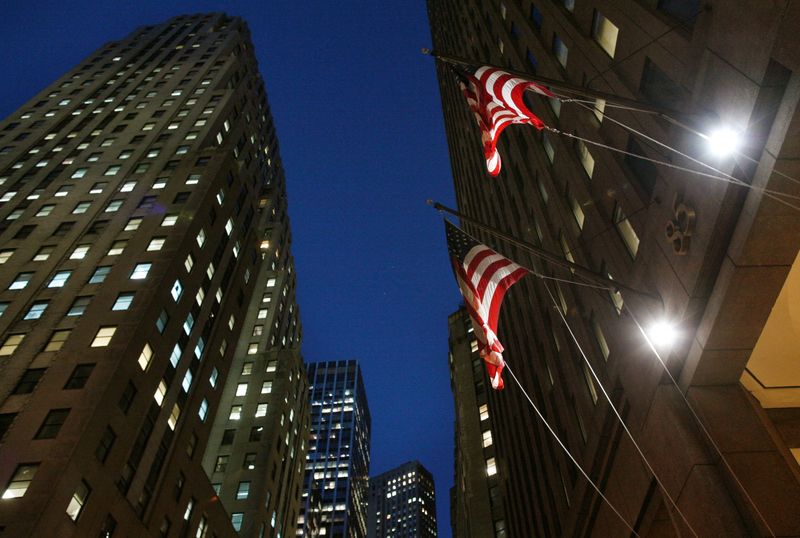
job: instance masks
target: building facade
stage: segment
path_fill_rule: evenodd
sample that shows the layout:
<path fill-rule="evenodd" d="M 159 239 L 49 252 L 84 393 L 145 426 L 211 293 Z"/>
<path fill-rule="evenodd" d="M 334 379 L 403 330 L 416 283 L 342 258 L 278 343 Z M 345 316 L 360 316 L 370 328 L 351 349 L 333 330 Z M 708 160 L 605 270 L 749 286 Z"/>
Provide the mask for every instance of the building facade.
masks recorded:
<path fill-rule="evenodd" d="M 336 538 L 366 538 L 367 505 L 369 490 L 370 443 L 371 421 L 361 369 L 355 359 L 307 363 L 310 400 L 311 431 L 306 462 L 301 514 L 298 520 L 297 536 L 326 536 Z"/>
<path fill-rule="evenodd" d="M 454 485 L 451 494 L 451 524 L 453 537 L 468 538 L 472 536 L 493 536 L 495 522 L 505 521 L 499 485 L 492 479 L 497 467 L 493 450 L 492 419 L 490 415 L 485 367 L 479 354 L 473 328 L 466 310 L 462 308 L 449 316 L 449 362 L 452 394 L 454 398 L 455 416 L 454 463 Z"/>
<path fill-rule="evenodd" d="M 438 535 L 436 519 L 435 487 L 432 474 L 417 461 L 412 461 L 371 478 L 369 484 L 367 538 L 434 538 Z"/>
<path fill-rule="evenodd" d="M 140 28 L 124 39 L 106 44 L 0 124 L 0 436 L 1 527 L 8 536 L 231 536 L 265 522 L 263 536 L 293 535 L 306 415 L 304 370 L 296 350 L 301 334 L 294 299 L 284 181 L 276 135 L 247 27 L 241 19 L 213 14 L 176 17 L 162 24 Z M 215 472 L 216 492 L 202 466 L 205 453 L 216 462 L 236 402 L 246 414 L 263 401 L 254 394 L 264 394 L 268 408 L 261 442 L 231 449 L 235 479 Z M 272 502 L 257 510 L 232 499 L 243 477 L 253 475 L 251 493 L 262 501 L 272 493 Z M 261 386 L 247 386 L 247 400 L 237 400 L 246 360 L 251 360 Z M 255 473 L 234 458 L 255 452 Z M 271 378 L 273 394 L 262 388 Z"/>
<path fill-rule="evenodd" d="M 569 283 L 578 279 L 570 271 L 543 263 L 521 248 L 505 244 L 482 229 L 464 223 L 465 230 L 515 260 L 559 281 L 526 276 L 505 297 L 499 331 L 508 364 L 566 446 L 625 519 L 624 524 L 578 472 L 535 415 L 524 395 L 507 375 L 504 392 L 485 390 L 489 419 L 476 427 L 493 441 L 481 447 L 485 467 L 474 465 L 475 413 L 480 420 L 482 401 L 454 353 L 457 410 L 459 438 L 453 512 L 457 537 L 468 533 L 470 498 L 496 491 L 489 515 L 495 536 L 619 536 L 629 534 L 626 523 L 644 536 L 760 536 L 800 534 L 798 466 L 796 460 L 800 373 L 789 356 L 797 347 L 800 328 L 789 304 L 798 297 L 800 219 L 795 198 L 776 199 L 762 188 L 798 196 L 798 113 L 800 56 L 792 30 L 800 20 L 800 2 L 730 4 L 693 1 L 551 0 L 428 0 L 434 48 L 442 54 L 512 69 L 677 111 L 682 122 L 704 133 L 724 124 L 745 135 L 740 153 L 728 157 L 709 154 L 702 137 L 661 118 L 616 107 L 608 100 L 589 98 L 590 105 L 527 96 L 532 111 L 550 127 L 604 145 L 692 170 L 697 164 L 653 141 L 660 141 L 710 165 L 754 189 L 659 165 L 549 131 L 520 125 L 506 129 L 499 144 L 504 169 L 496 180 L 488 177 L 477 126 L 447 64 L 436 62 L 459 210 L 489 225 L 643 292 L 609 292 Z M 678 333 L 674 344 L 656 347 L 681 389 L 672 384 L 642 333 L 664 318 Z M 663 485 L 658 485 L 610 408 L 604 387 Z M 463 349 L 464 331 L 451 316 L 451 345 Z"/>

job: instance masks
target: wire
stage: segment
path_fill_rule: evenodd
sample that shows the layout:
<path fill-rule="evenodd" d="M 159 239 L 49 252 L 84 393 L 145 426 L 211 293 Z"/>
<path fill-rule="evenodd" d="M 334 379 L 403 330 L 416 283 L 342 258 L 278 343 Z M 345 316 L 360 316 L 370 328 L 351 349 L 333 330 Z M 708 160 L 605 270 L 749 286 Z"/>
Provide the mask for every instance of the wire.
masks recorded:
<path fill-rule="evenodd" d="M 505 368 L 512 377 L 542 422 L 555 440 L 578 470 L 586 479 L 593 488 L 635 537 L 641 537 L 627 521 L 584 470 L 578 462 L 573 456 L 544 417 L 507 363 L 506 362 Z"/>
<path fill-rule="evenodd" d="M 577 338 L 573 330 L 562 311 L 559 307 L 553 294 L 546 282 L 542 282 L 554 306 L 582 357 L 593 377 L 598 384 L 602 392 L 614 413 L 648 469 L 662 490 L 664 494 L 678 513 L 683 521 L 689 528 L 693 535 L 697 538 L 698 534 L 694 529 L 678 506 L 676 502 L 658 476 L 620 414 L 603 385 Z"/>

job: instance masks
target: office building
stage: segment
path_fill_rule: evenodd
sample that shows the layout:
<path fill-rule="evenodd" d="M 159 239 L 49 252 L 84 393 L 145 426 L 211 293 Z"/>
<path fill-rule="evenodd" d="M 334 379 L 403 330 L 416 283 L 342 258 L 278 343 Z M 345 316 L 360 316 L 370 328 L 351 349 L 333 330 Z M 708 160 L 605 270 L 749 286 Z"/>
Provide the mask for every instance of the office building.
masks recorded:
<path fill-rule="evenodd" d="M 371 422 L 361 369 L 355 359 L 307 363 L 310 400 L 311 431 L 308 449 L 301 512 L 298 522 L 297 536 L 325 536 L 335 538 L 366 538 L 367 505 L 369 489 L 370 440 Z"/>
<path fill-rule="evenodd" d="M 609 292 L 569 283 L 579 277 L 465 222 L 465 230 L 517 261 L 559 281 L 527 276 L 513 287 L 505 299 L 498 329 L 506 360 L 554 430 L 626 522 L 619 519 L 558 447 L 508 372 L 502 393 L 483 387 L 489 419 L 485 426 L 463 412 L 465 401 L 483 411 L 475 382 L 455 386 L 461 448 L 455 495 L 458 537 L 462 523 L 471 525 L 468 499 L 489 489 L 491 525 L 495 536 L 618 536 L 631 534 L 626 524 L 646 536 L 763 536 L 800 534 L 797 427 L 800 422 L 800 376 L 792 358 L 800 333 L 794 309 L 799 275 L 800 215 L 796 197 L 777 200 L 766 189 L 798 196 L 798 112 L 800 59 L 795 32 L 800 15 L 798 2 L 735 4 L 656 0 L 428 0 L 434 47 L 439 53 L 520 71 L 583 88 L 589 106 L 529 94 L 525 100 L 546 125 L 581 139 L 527 126 L 510 126 L 501 136 L 502 173 L 495 179 L 487 174 L 478 128 L 448 66 L 436 62 L 459 211 L 638 291 Z M 694 130 L 714 134 L 719 126 L 745 139 L 738 153 L 723 155 L 695 133 L 660 116 L 616 107 L 615 98 L 633 99 L 663 109 Z M 681 389 L 674 387 L 634 320 L 650 335 L 660 321 L 673 329 L 674 340 L 655 344 Z M 664 486 L 657 484 L 606 401 L 604 387 Z M 491 444 L 482 448 L 485 467 L 474 465 L 475 428 L 491 434 Z M 719 181 L 629 155 L 720 175 L 729 174 L 734 181 Z M 718 172 L 704 168 L 655 141 L 710 163 Z M 451 345 L 470 338 L 451 321 Z M 583 358 L 583 352 L 602 383 L 598 384 Z"/>
<path fill-rule="evenodd" d="M 370 478 L 370 486 L 368 506 L 367 538 L 433 538 L 437 536 L 435 489 L 433 475 L 417 461 L 411 461 L 377 476 Z"/>
<path fill-rule="evenodd" d="M 7 536 L 230 536 L 262 527 L 264 536 L 293 535 L 303 443 L 305 378 L 296 348 L 300 340 L 286 209 L 285 184 L 274 128 L 247 27 L 241 19 L 211 14 L 176 17 L 162 24 L 139 28 L 125 39 L 107 43 L 0 123 L 0 350 L 2 401 L 0 412 L 0 527 Z M 265 426 L 261 440 L 246 444 L 238 431 L 231 448 L 224 447 L 236 404 L 240 406 L 241 424 Z M 201 463 L 230 453 L 230 476 L 213 472 L 216 493 Z M 249 494 L 263 503 L 256 510 L 241 498 L 241 484 L 250 480 Z M 252 381 L 240 396 L 247 361 L 252 362 Z"/>

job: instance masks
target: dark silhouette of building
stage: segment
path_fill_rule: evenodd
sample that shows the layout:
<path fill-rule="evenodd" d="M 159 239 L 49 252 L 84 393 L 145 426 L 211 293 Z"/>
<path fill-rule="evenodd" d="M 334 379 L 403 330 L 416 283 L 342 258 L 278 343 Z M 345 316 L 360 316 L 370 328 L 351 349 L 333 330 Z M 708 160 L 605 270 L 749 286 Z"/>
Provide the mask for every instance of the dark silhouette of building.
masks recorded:
<path fill-rule="evenodd" d="M 435 538 L 437 534 L 434 476 L 417 461 L 411 461 L 370 479 L 370 488 L 368 505 L 367 538 Z"/>
<path fill-rule="evenodd" d="M 478 127 L 447 65 L 436 62 L 459 210 L 522 240 L 656 297 L 628 291 L 610 292 L 569 283 L 578 277 L 465 222 L 465 230 L 513 259 L 559 281 L 527 276 L 509 291 L 501 314 L 499 336 L 506 348 L 505 359 L 566 446 L 640 536 L 692 536 L 683 516 L 699 536 L 800 535 L 800 469 L 795 458 L 800 446 L 800 377 L 794 359 L 800 338 L 797 316 L 791 314 L 800 280 L 800 215 L 796 198 L 775 199 L 768 189 L 798 196 L 798 114 L 800 57 L 795 34 L 800 15 L 798 2 L 739 4 L 695 1 L 549 0 L 428 0 L 434 47 L 439 53 L 516 70 L 672 110 L 683 124 L 712 135 L 719 126 L 744 133 L 738 155 L 714 155 L 703 137 L 657 115 L 631 111 L 595 94 L 581 103 L 550 100 L 531 94 L 525 100 L 545 124 L 568 134 L 623 150 L 624 154 L 550 131 L 512 125 L 498 143 L 504 170 L 494 179 L 487 175 Z M 623 536 L 631 532 L 576 470 L 535 415 L 524 395 L 506 372 L 506 390 L 496 393 L 467 371 L 478 353 L 464 349 L 463 315 L 450 318 L 459 438 L 453 511 L 456 537 L 491 528 L 495 536 Z M 663 319 L 678 333 L 672 345 L 656 345 L 681 389 L 673 386 L 633 318 L 647 334 Z M 621 426 L 583 358 L 584 353 L 664 486 L 660 488 Z M 734 182 L 714 180 L 637 158 L 630 154 L 719 175 L 730 174 Z M 716 173 L 654 142 L 660 141 L 719 169 Z M 492 440 L 482 447 L 485 465 L 476 464 L 475 444 L 478 433 Z M 489 497 L 489 508 L 472 512 L 470 499 Z M 489 420 L 476 422 L 485 404 Z"/>
<path fill-rule="evenodd" d="M 336 538 L 366 538 L 371 422 L 361 369 L 355 359 L 312 363 L 307 363 L 310 400 L 311 430 L 306 465 L 303 494 L 303 504 L 298 521 L 298 536 L 326 536 Z"/>
<path fill-rule="evenodd" d="M 176 17 L 162 24 L 140 28 L 124 39 L 106 44 L 0 123 L 0 434 L 0 530 L 7 536 L 234 536 L 238 529 L 250 536 L 294 535 L 307 426 L 306 379 L 297 350 L 301 336 L 294 289 L 284 178 L 276 136 L 246 23 L 240 19 L 211 14 Z M 200 463 L 204 461 L 215 487 Z"/>

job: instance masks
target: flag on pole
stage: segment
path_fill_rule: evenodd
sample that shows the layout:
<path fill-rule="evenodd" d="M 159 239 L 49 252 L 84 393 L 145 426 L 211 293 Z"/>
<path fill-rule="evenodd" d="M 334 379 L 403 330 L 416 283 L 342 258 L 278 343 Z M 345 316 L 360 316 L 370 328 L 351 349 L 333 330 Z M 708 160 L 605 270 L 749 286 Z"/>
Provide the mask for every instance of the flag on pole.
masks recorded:
<path fill-rule="evenodd" d="M 499 314 L 503 298 L 507 290 L 521 278 L 527 274 L 528 270 L 516 264 L 469 236 L 449 221 L 445 221 L 448 248 L 457 282 L 465 301 L 466 308 L 471 319 L 474 332 L 479 344 L 479 351 L 486 364 L 492 387 L 499 390 L 503 389 L 502 371 L 505 364 L 502 357 L 503 347 L 496 335 Z"/>
<path fill-rule="evenodd" d="M 529 124 L 540 130 L 544 128 L 544 123 L 528 109 L 523 100 L 524 91 L 530 90 L 547 97 L 553 97 L 552 93 L 546 88 L 532 81 L 516 77 L 502 70 L 492 67 L 484 66 L 477 69 L 473 75 L 456 71 L 459 79 L 459 85 L 466 98 L 480 129 L 488 172 L 493 176 L 497 176 L 501 168 L 501 159 L 496 147 L 500 135 L 507 126 L 513 124 Z"/>

